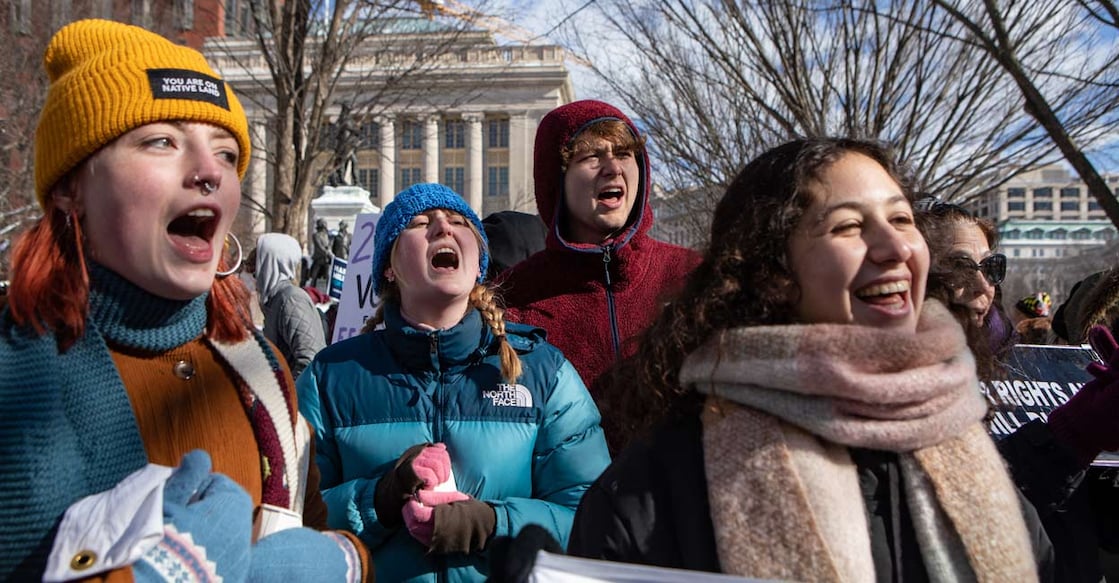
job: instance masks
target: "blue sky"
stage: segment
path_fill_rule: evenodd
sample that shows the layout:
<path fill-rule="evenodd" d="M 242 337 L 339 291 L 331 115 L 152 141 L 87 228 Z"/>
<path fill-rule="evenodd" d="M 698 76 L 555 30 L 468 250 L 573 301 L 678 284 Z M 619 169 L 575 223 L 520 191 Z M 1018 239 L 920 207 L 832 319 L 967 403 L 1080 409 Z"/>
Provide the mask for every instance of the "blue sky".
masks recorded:
<path fill-rule="evenodd" d="M 603 14 L 593 0 L 459 0 L 465 4 L 475 6 L 487 13 L 498 15 L 519 26 L 540 35 L 547 35 L 547 39 L 557 44 L 564 44 L 566 30 L 576 26 L 582 31 L 604 31 L 600 34 L 593 33 L 582 36 L 586 39 L 601 38 L 603 42 L 590 44 L 586 49 L 588 58 L 595 60 L 596 52 L 625 50 L 625 44 L 612 40 L 601 24 Z M 595 98 L 616 103 L 623 109 L 627 109 L 602 88 L 591 73 L 576 65 L 568 64 L 577 98 Z M 1111 145 L 1088 154 L 1100 172 L 1119 172 L 1119 134 Z M 1117 31 L 1104 28 L 1104 41 L 1119 42 Z"/>

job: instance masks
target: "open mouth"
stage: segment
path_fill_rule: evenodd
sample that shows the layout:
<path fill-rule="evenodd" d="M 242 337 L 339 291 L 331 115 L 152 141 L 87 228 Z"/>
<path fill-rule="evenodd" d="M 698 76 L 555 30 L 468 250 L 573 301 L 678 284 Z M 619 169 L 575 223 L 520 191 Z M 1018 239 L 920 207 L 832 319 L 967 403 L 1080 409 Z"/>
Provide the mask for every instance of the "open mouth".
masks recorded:
<path fill-rule="evenodd" d="M 198 208 L 176 218 L 169 223 L 167 230 L 172 237 L 186 241 L 193 241 L 197 243 L 209 243 L 213 238 L 218 226 L 218 217 L 213 210 L 205 208 Z"/>
<path fill-rule="evenodd" d="M 623 191 L 619 188 L 605 190 L 599 193 L 596 198 L 603 201 L 613 201 L 620 200 L 623 196 Z"/>
<path fill-rule="evenodd" d="M 459 265 L 459 258 L 457 253 L 451 248 L 441 248 L 436 251 L 431 260 L 432 267 L 438 270 L 450 270 L 457 269 Z"/>
<path fill-rule="evenodd" d="M 874 305 L 885 306 L 899 306 L 904 304 L 906 300 L 905 296 L 910 289 L 910 283 L 904 280 L 872 285 L 860 289 L 855 292 L 855 296 L 863 301 Z"/>

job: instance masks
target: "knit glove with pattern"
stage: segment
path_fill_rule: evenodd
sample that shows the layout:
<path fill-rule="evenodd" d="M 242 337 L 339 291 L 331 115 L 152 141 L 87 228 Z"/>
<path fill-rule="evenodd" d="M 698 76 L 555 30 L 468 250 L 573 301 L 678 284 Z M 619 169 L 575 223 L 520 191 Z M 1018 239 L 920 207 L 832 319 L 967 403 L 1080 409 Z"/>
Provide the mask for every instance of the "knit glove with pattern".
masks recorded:
<path fill-rule="evenodd" d="M 215 581 L 243 581 L 249 571 L 253 506 L 251 498 L 245 490 L 226 476 L 211 472 L 211 459 L 205 451 L 195 450 L 184 455 L 179 466 L 167 480 L 163 493 L 164 535 L 160 542 L 133 564 L 133 577 L 139 582 L 191 580 L 205 583 Z"/>

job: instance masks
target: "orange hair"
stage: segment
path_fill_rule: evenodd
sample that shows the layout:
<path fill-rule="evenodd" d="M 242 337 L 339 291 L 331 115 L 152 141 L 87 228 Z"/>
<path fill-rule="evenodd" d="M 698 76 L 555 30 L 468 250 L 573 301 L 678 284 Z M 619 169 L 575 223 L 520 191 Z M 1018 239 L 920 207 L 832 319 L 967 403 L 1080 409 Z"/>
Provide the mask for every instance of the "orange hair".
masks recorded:
<path fill-rule="evenodd" d="M 31 327 L 39 336 L 49 331 L 55 333 L 60 351 L 65 351 L 83 334 L 88 306 L 89 281 L 84 261 L 81 228 L 73 211 L 68 215 L 55 207 L 53 201 L 48 198 L 46 214 L 18 239 L 12 252 L 12 274 L 8 297 L 12 317 L 16 324 Z"/>
<path fill-rule="evenodd" d="M 644 135 L 636 136 L 625 122 L 615 119 L 610 119 L 595 123 L 584 129 L 567 144 L 562 147 L 560 152 L 562 168 L 566 169 L 576 154 L 582 150 L 591 150 L 597 139 L 602 139 L 612 144 L 615 152 L 628 151 L 639 158 L 644 152 L 646 139 Z"/>
<path fill-rule="evenodd" d="M 65 351 L 84 334 L 86 317 L 89 311 L 89 279 L 85 264 L 81 227 L 74 211 L 68 215 L 56 207 L 52 197 L 46 197 L 44 214 L 15 244 L 12 256 L 12 278 L 8 294 L 8 302 L 13 320 L 18 325 L 31 327 L 39 336 L 51 331 L 55 336 L 60 351 Z M 206 333 L 209 338 L 225 342 L 241 341 L 248 337 L 248 327 L 251 322 L 248 291 L 237 277 L 216 278 L 207 299 L 207 318 Z M 218 270 L 227 270 L 224 257 L 219 262 Z"/>

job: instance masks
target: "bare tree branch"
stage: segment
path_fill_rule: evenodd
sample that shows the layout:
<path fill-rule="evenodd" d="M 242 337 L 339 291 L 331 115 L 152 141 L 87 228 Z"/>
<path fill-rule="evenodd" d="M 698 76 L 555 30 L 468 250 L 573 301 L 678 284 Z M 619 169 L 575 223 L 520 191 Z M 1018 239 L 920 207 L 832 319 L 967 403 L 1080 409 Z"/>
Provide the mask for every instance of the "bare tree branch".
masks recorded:
<path fill-rule="evenodd" d="M 951 200 L 963 201 L 1011 179 L 1014 174 L 1059 159 L 1058 151 L 1042 124 L 1023 110 L 1020 87 L 989 54 L 986 45 L 1000 42 L 990 33 L 969 27 L 934 3 L 875 0 L 601 0 L 595 5 L 608 30 L 587 32 L 571 27 L 563 31 L 569 42 L 595 58 L 597 78 L 628 107 L 651 136 L 650 146 L 658 161 L 658 177 L 665 189 L 704 193 L 726 184 L 742 164 L 764 149 L 794 137 L 812 135 L 852 135 L 885 140 L 895 145 L 901 159 L 915 169 L 925 189 Z M 1015 9 L 1007 20 L 1009 44 L 1030 58 L 1020 60 L 1022 70 L 1043 83 L 1072 138 L 1085 147 L 1103 142 L 1115 128 L 1115 74 L 1102 65 L 1110 59 L 1092 50 L 1088 20 L 1061 8 L 1058 0 L 1039 0 Z M 606 33 L 635 48 L 634 57 L 622 57 L 627 51 L 592 52 L 588 49 L 590 34 L 599 42 Z"/>
<path fill-rule="evenodd" d="M 472 34 L 469 23 L 454 21 L 432 23 L 439 31 L 407 29 L 428 21 L 419 19 L 419 5 L 409 0 L 350 0 L 295 2 L 280 0 L 254 0 L 251 43 L 239 38 L 208 39 L 207 52 L 221 57 L 236 73 L 226 70 L 227 80 L 233 77 L 239 94 L 270 119 L 270 141 L 260 155 L 272 171 L 268 214 L 272 230 L 285 232 L 305 242 L 310 203 L 340 161 L 335 155 L 331 129 L 342 106 L 357 120 L 370 120 L 388 110 L 404 110 L 423 104 L 419 109 L 432 109 L 427 101 L 437 86 L 442 99 L 456 92 L 453 81 L 439 74 L 440 66 L 462 48 L 465 38 Z M 456 91 L 459 103 L 480 90 L 463 88 Z"/>
<path fill-rule="evenodd" d="M 1119 227 L 1119 204 L 1110 188 L 1069 132 L 1066 124 L 1019 60 L 1019 52 L 1024 44 L 1011 37 L 1010 30 L 1016 21 L 1014 12 L 1005 12 L 992 0 L 984 0 L 982 20 L 968 15 L 948 0 L 934 0 L 935 4 L 970 31 L 991 58 L 1014 80 L 1022 95 L 1026 112 L 1037 120 L 1066 159 L 1078 173 L 1113 223 Z"/>

